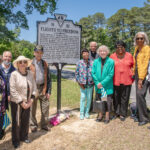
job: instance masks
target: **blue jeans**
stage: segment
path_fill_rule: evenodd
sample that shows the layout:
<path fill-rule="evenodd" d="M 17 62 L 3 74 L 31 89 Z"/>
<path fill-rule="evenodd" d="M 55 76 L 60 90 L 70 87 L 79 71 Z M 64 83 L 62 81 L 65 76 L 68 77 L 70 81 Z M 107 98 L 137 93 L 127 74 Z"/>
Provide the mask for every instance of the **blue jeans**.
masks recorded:
<path fill-rule="evenodd" d="M 93 85 L 92 87 L 88 87 L 84 89 L 80 88 L 81 95 L 80 100 L 80 115 L 84 116 L 84 114 L 88 116 L 89 115 L 89 111 L 91 103 L 92 93 L 93 89 Z M 86 107 L 85 105 L 86 102 Z"/>

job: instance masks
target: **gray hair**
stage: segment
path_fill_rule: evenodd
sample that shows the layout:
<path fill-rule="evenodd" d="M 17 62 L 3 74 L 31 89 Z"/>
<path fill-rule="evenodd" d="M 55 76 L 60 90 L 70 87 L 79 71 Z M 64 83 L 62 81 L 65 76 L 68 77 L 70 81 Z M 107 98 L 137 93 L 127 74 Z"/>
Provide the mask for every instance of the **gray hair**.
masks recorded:
<path fill-rule="evenodd" d="M 4 57 L 5 52 L 6 53 L 10 53 L 12 58 L 12 54 L 11 51 L 4 51 L 2 56 Z"/>
<path fill-rule="evenodd" d="M 103 50 L 107 51 L 108 55 L 110 51 L 109 48 L 105 45 L 101 45 L 98 49 L 97 51 L 98 55 L 100 51 Z"/>
<path fill-rule="evenodd" d="M 137 37 L 140 33 L 144 38 L 144 45 L 149 45 L 149 40 L 147 34 L 144 32 L 140 32 L 136 33 L 136 34 L 134 38 L 134 43 L 133 43 L 135 47 L 137 45 L 136 40 Z"/>
<path fill-rule="evenodd" d="M 97 42 L 93 41 L 92 41 L 91 40 L 90 45 L 93 43 L 95 43 L 97 47 Z"/>

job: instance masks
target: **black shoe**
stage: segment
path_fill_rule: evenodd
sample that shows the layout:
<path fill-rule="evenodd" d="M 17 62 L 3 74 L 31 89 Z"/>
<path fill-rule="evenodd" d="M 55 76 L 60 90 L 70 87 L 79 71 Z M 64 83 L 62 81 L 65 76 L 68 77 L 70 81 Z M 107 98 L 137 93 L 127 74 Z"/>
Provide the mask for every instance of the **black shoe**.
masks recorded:
<path fill-rule="evenodd" d="M 107 124 L 111 121 L 109 120 L 104 120 L 104 123 Z"/>
<path fill-rule="evenodd" d="M 20 144 L 13 144 L 14 148 L 16 149 L 20 147 Z"/>
<path fill-rule="evenodd" d="M 0 140 L 4 139 L 5 135 L 5 130 L 3 129 L 0 135 Z"/>
<path fill-rule="evenodd" d="M 148 123 L 147 121 L 142 121 L 144 122 L 140 122 L 139 121 L 138 126 L 142 126 Z"/>
<path fill-rule="evenodd" d="M 120 118 L 121 121 L 125 121 L 126 118 L 122 116 Z"/>
<path fill-rule="evenodd" d="M 97 117 L 96 122 L 100 122 L 104 119 L 102 118 L 98 118 Z"/>
<path fill-rule="evenodd" d="M 48 131 L 52 130 L 48 127 L 44 127 L 44 128 L 41 129 L 47 131 Z"/>
<path fill-rule="evenodd" d="M 116 118 L 120 116 L 119 115 L 116 115 L 112 116 L 111 120 L 113 120 L 118 119 Z"/>
<path fill-rule="evenodd" d="M 32 142 L 28 139 L 25 140 L 22 140 L 22 142 L 27 143 L 27 144 Z"/>

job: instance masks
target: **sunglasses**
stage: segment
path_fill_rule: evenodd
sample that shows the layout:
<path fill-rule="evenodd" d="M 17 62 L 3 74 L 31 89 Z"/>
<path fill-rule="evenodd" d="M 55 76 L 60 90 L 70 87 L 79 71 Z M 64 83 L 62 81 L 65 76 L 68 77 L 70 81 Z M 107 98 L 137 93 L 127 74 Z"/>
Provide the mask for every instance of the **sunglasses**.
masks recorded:
<path fill-rule="evenodd" d="M 27 61 L 20 61 L 17 63 L 22 64 L 27 64 Z"/>
<path fill-rule="evenodd" d="M 144 40 L 144 38 L 136 38 L 136 40 Z"/>

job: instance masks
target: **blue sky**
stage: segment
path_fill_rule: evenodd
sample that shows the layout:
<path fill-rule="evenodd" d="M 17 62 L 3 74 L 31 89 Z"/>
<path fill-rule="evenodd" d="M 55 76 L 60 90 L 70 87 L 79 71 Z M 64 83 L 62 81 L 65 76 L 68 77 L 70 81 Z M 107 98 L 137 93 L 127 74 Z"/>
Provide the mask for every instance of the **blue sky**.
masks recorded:
<path fill-rule="evenodd" d="M 130 9 L 133 7 L 143 7 L 146 0 L 58 0 L 57 9 L 55 12 L 56 13 L 62 14 L 66 14 L 68 20 L 73 20 L 73 22 L 78 21 L 83 17 L 87 17 L 88 15 L 92 15 L 98 12 L 104 13 L 105 17 L 108 18 L 114 14 L 120 9 L 126 8 L 124 9 Z M 37 34 L 37 29 L 36 22 L 39 21 L 44 21 L 48 18 L 54 18 L 54 16 L 52 16 L 49 14 L 43 15 L 41 16 L 38 12 L 34 11 L 32 15 L 27 16 L 29 28 L 29 30 L 27 30 L 21 29 L 21 33 L 19 37 L 19 39 L 23 40 L 21 39 L 27 40 L 31 42 L 36 42 Z M 21 6 L 23 9 L 24 4 L 22 2 Z M 12 27 L 10 26 L 11 29 L 13 29 L 13 25 Z"/>

